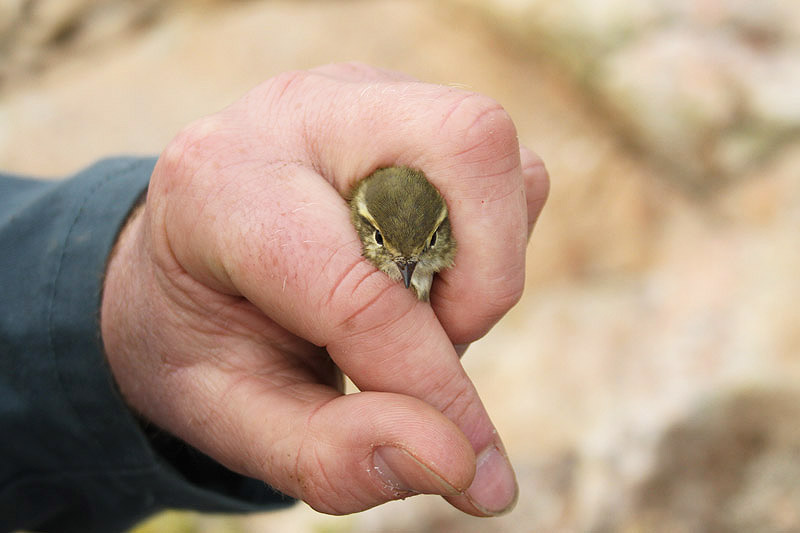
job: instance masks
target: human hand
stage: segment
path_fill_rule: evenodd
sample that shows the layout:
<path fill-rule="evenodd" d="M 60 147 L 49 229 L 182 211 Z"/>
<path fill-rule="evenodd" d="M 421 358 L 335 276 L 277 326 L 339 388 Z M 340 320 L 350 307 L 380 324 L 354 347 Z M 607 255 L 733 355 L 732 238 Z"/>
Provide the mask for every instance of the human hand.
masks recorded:
<path fill-rule="evenodd" d="M 548 178 L 540 159 L 518 144 L 514 125 L 499 104 L 480 95 L 417 81 L 361 65 L 345 64 L 280 75 L 264 83 L 225 110 L 189 125 L 169 144 L 156 165 L 144 207 L 132 216 L 120 237 L 108 267 L 101 312 L 102 337 L 110 365 L 126 402 L 140 415 L 239 473 L 259 479 L 325 513 L 346 514 L 419 492 L 441 494 L 455 507 L 478 516 L 499 514 L 513 507 L 518 487 L 501 442 L 457 354 L 482 335 L 522 296 L 526 240 L 547 196 Z M 428 305 L 365 261 L 343 197 L 355 181 L 388 164 L 421 168 L 446 199 L 458 248 L 455 267 L 439 274 Z M 340 368 L 362 392 L 343 396 Z"/>

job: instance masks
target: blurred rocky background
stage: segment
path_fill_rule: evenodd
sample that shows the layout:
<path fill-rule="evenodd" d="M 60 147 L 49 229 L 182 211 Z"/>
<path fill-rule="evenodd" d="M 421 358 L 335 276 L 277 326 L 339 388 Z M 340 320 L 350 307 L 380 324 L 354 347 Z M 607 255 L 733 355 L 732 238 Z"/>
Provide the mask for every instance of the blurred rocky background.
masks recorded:
<path fill-rule="evenodd" d="M 214 517 L 167 512 L 140 527 L 138 532 L 574 532 L 800 532 L 800 181 L 800 4 L 794 0 L 450 0 L 435 2 L 392 0 L 197 1 L 115 0 L 0 0 L 0 168 L 23 173 L 60 177 L 108 154 L 158 152 L 183 124 L 220 108 L 274 73 L 336 61 L 358 60 L 486 93 L 501 102 L 517 121 L 521 140 L 544 158 L 552 177 L 552 192 L 530 246 L 527 294 L 507 318 L 469 351 L 464 361 L 506 443 L 521 484 L 519 505 L 509 516 L 488 520 L 464 516 L 436 497 L 421 496 L 348 517 L 321 516 L 301 504 L 286 512 L 246 517 Z"/>

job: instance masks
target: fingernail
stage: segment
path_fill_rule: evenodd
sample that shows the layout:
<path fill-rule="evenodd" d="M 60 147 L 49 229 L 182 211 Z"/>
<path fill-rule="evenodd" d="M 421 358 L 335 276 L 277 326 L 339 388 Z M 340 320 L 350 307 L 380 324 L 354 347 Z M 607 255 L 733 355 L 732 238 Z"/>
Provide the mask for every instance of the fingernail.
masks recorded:
<path fill-rule="evenodd" d="M 516 504 L 518 493 L 518 489 L 514 472 L 505 454 L 496 445 L 490 445 L 477 456 L 475 477 L 471 485 L 465 494 L 472 504 L 479 510 L 488 515 L 499 515 L 510 511 Z"/>
<path fill-rule="evenodd" d="M 430 494 L 453 495 L 461 493 L 434 471 L 405 450 L 392 446 L 382 446 L 375 449 L 373 456 L 374 471 L 379 476 L 386 487 L 398 497 L 406 493 L 425 493 Z"/>

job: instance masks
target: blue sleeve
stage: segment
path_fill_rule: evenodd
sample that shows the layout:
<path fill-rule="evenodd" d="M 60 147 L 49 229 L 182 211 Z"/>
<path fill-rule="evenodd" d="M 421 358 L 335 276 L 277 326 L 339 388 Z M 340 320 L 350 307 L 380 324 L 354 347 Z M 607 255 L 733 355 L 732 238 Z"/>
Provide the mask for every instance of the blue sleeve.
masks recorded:
<path fill-rule="evenodd" d="M 244 512 L 269 510 L 292 502 L 263 483 L 234 473 L 176 439 L 137 421 L 118 393 L 104 357 L 98 322 L 100 298 L 106 261 L 121 226 L 147 185 L 156 160 L 152 158 L 121 158 L 102 161 L 66 180 L 53 182 L 0 175 L 0 457 L 0 532 L 18 529 L 64 532 L 121 531 L 162 508 L 183 508 L 219 512 Z"/>

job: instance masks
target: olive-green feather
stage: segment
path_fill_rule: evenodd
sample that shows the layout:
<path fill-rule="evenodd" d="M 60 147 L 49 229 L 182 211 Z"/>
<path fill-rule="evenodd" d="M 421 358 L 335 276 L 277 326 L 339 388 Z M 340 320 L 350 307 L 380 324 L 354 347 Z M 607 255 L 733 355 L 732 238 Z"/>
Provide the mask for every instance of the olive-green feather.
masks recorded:
<path fill-rule="evenodd" d="M 382 221 L 380 230 L 384 233 L 384 238 L 391 243 L 402 253 L 411 255 L 419 252 L 420 245 L 425 243 L 443 217 L 442 213 L 446 214 L 446 206 L 440 194 L 428 181 L 422 172 L 406 167 L 391 167 L 376 171 L 370 176 L 365 193 L 365 201 L 373 218 Z M 428 213 L 437 213 L 437 219 L 432 223 Z"/>

